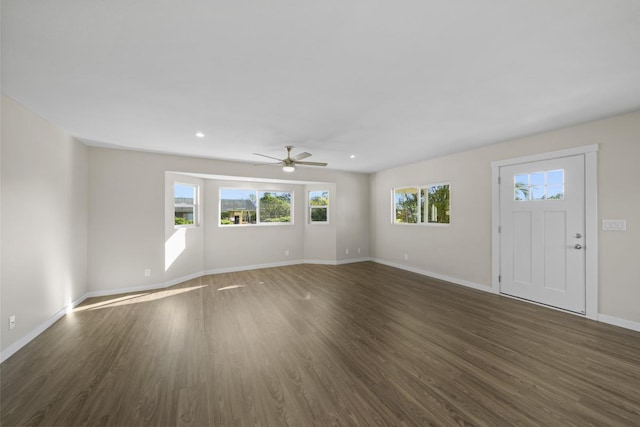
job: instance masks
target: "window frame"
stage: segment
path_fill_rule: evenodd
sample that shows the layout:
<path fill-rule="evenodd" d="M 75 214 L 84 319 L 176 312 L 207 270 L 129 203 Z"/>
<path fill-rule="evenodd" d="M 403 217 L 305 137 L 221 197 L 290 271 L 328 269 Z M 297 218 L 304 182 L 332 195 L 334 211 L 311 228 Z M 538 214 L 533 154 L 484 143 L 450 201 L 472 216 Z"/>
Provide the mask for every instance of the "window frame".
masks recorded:
<path fill-rule="evenodd" d="M 289 189 L 285 190 L 273 190 L 257 189 L 238 187 L 219 187 L 218 208 L 218 216 L 217 223 L 218 227 L 227 228 L 227 227 L 231 228 L 263 226 L 281 226 L 294 225 L 294 206 L 295 194 L 294 190 Z M 222 194 L 224 190 L 237 191 L 244 191 L 254 193 L 256 198 L 255 207 L 255 223 L 235 224 L 221 224 L 222 218 L 221 219 L 222 210 Z M 289 215 L 290 221 L 286 222 L 260 221 L 260 193 L 289 193 L 290 195 Z"/>
<path fill-rule="evenodd" d="M 200 187 L 198 184 L 183 182 L 174 181 L 173 186 L 173 203 L 174 225 L 174 229 L 185 228 L 196 228 L 200 226 L 200 215 L 199 211 Z M 194 190 L 193 195 L 193 203 L 176 203 L 176 185 L 184 186 L 193 187 Z M 189 207 L 193 209 L 193 223 L 189 224 L 175 224 L 175 218 L 176 208 L 187 208 Z"/>
<path fill-rule="evenodd" d="M 330 190 L 307 190 L 307 207 L 308 223 L 315 225 L 324 225 L 329 224 L 330 220 Z M 311 193 L 327 193 L 327 205 L 311 205 Z M 312 209 L 325 209 L 326 213 L 326 220 L 322 221 L 314 221 L 312 214 Z"/>
<path fill-rule="evenodd" d="M 448 226 L 451 224 L 451 183 L 448 181 L 442 181 L 433 183 L 416 185 L 406 185 L 393 187 L 391 190 L 391 222 L 393 225 L 406 226 L 411 226 L 415 225 L 420 226 L 433 226 L 437 227 Z M 429 190 L 434 187 L 438 187 L 441 186 L 448 186 L 449 198 L 448 208 L 449 214 L 449 222 L 444 223 L 438 222 L 432 222 L 428 221 Z M 396 191 L 404 189 L 417 189 L 417 197 L 416 222 L 398 222 L 396 215 Z M 423 197 L 423 190 L 425 193 L 425 197 Z"/>

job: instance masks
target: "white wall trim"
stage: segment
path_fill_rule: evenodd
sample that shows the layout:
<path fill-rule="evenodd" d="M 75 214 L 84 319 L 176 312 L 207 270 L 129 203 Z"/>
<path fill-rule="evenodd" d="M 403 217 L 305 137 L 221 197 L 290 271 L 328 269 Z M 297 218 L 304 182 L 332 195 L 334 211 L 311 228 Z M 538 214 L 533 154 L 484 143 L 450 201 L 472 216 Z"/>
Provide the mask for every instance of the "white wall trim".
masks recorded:
<path fill-rule="evenodd" d="M 492 280 L 491 287 L 494 293 L 499 293 L 500 289 L 499 277 L 500 271 L 500 235 L 498 231 L 500 224 L 500 204 L 498 179 L 500 175 L 500 167 L 579 155 L 584 155 L 585 173 L 585 258 L 586 263 L 585 316 L 590 319 L 597 320 L 598 316 L 598 233 L 597 176 L 597 159 L 598 145 L 595 144 L 551 152 L 542 153 L 534 155 L 491 162 L 492 172 Z"/>
<path fill-rule="evenodd" d="M 568 157 L 576 155 L 581 155 L 598 151 L 598 144 L 575 147 L 567 149 L 555 151 L 508 159 L 491 162 L 491 167 L 499 167 L 547 160 L 564 157 Z"/>
<path fill-rule="evenodd" d="M 338 260 L 335 265 L 343 265 L 347 264 L 363 262 L 371 261 L 373 260 L 369 257 L 364 257 L 362 258 L 358 258 L 342 260 Z"/>
<path fill-rule="evenodd" d="M 599 249 L 598 236 L 599 232 L 598 223 L 598 181 L 597 158 L 597 150 L 585 153 L 585 249 L 586 273 L 585 316 L 590 319 L 597 320 L 599 307 L 598 288 L 599 266 L 598 253 Z"/>
<path fill-rule="evenodd" d="M 416 267 L 405 265 L 376 258 L 372 258 L 371 261 L 385 265 L 419 274 L 429 277 L 460 285 L 474 289 L 491 293 L 495 293 L 490 286 L 485 285 L 436 273 L 421 269 Z"/>
<path fill-rule="evenodd" d="M 190 280 L 201 277 L 203 275 L 202 271 L 170 280 L 166 282 L 147 285 L 122 288 L 98 291 L 92 291 L 87 293 L 87 298 L 115 295 L 136 292 L 140 292 L 156 290 L 166 288 Z"/>
<path fill-rule="evenodd" d="M 301 264 L 305 261 L 301 260 L 293 260 L 291 261 L 278 262 L 270 263 L 260 264 L 241 266 L 215 269 L 204 271 L 202 275 L 212 275 L 224 273 L 245 271 L 259 269 L 277 267 L 288 266 Z"/>
<path fill-rule="evenodd" d="M 602 314 L 598 314 L 597 319 L 598 321 L 612 325 L 640 332 L 640 322 L 636 322 L 607 315 Z"/>
<path fill-rule="evenodd" d="M 338 265 L 338 261 L 334 260 L 308 260 L 306 259 L 302 262 L 306 264 L 323 265 Z"/>
<path fill-rule="evenodd" d="M 88 297 L 85 293 L 84 295 L 63 308 L 35 328 L 2 351 L 0 355 L 0 363 L 2 363 L 23 347 L 30 342 L 56 322 L 71 310 L 84 301 Z"/>

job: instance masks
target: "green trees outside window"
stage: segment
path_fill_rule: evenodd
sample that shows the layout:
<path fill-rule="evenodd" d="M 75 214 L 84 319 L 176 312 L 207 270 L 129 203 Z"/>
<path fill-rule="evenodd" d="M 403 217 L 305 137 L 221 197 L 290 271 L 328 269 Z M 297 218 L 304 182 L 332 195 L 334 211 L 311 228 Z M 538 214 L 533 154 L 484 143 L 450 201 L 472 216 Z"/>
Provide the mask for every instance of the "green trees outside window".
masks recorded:
<path fill-rule="evenodd" d="M 329 191 L 309 191 L 309 221 L 313 223 L 324 223 L 328 222 L 329 196 Z"/>
<path fill-rule="evenodd" d="M 394 223 L 399 224 L 450 224 L 450 187 L 448 183 L 422 186 L 399 188 L 393 190 L 394 215 Z"/>

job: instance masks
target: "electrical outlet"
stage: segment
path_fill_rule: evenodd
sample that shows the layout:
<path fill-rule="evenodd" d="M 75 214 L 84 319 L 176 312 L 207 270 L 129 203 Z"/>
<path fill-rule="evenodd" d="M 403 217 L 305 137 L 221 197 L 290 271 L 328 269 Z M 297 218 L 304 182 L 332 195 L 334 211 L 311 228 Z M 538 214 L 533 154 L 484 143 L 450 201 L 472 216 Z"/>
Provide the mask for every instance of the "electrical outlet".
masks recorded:
<path fill-rule="evenodd" d="M 349 249 L 347 249 L 349 248 L 345 249 L 345 254 L 347 254 L 348 256 L 349 252 Z"/>
<path fill-rule="evenodd" d="M 285 256 L 287 256 L 287 258 L 290 254 L 289 250 L 287 250 L 289 249 L 285 250 Z"/>
<path fill-rule="evenodd" d="M 144 276 L 146 277 L 150 277 L 151 275 L 151 270 L 149 269 L 145 269 L 144 272 Z"/>
<path fill-rule="evenodd" d="M 404 259 L 405 261 L 408 260 L 408 254 L 404 254 Z"/>
<path fill-rule="evenodd" d="M 15 315 L 11 315 L 9 318 L 9 329 L 13 329 L 14 328 L 16 324 L 16 320 Z"/>
<path fill-rule="evenodd" d="M 361 252 L 361 248 L 358 248 L 357 251 L 358 254 L 362 253 Z"/>

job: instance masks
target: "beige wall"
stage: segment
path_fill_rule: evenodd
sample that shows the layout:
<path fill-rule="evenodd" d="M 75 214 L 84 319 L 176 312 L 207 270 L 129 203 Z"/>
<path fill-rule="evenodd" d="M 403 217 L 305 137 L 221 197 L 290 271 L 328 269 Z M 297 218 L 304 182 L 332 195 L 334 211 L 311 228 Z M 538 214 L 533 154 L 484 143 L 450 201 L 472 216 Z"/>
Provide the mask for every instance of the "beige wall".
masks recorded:
<path fill-rule="evenodd" d="M 367 214 L 369 190 L 368 175 L 313 168 L 298 168 L 294 175 L 283 173 L 280 168 L 256 168 L 252 164 L 91 147 L 89 151 L 89 291 L 97 293 L 157 286 L 191 275 L 214 270 L 237 269 L 263 264 L 287 263 L 306 259 L 307 237 L 314 239 L 313 245 L 325 249 L 308 254 L 315 260 L 339 262 L 368 256 L 369 219 Z M 165 173 L 201 174 L 331 183 L 336 189 L 332 198 L 332 225 L 329 233 L 308 233 L 305 216 L 306 184 L 264 184 L 206 179 L 192 181 L 201 184 L 202 218 L 201 228 L 181 230 L 184 250 L 165 272 L 165 245 L 177 232 L 172 226 L 171 199 L 171 183 L 177 180 L 184 182 L 187 177 Z M 293 225 L 244 227 L 219 227 L 217 222 L 219 190 L 220 186 L 267 189 L 294 189 L 296 218 Z M 336 256 L 336 233 L 340 236 L 343 247 L 362 248 L 361 255 L 352 249 L 349 255 Z M 151 277 L 144 277 L 144 269 L 151 269 Z M 359 210 L 357 220 L 351 212 L 351 208 Z"/>
<path fill-rule="evenodd" d="M 67 135 L 60 129 L 26 109 L 14 101 L 2 96 L 2 165 L 1 169 L 2 201 L 2 251 L 1 346 L 3 352 L 87 292 L 87 147 Z M 7 320 L 10 315 L 16 315 L 16 327 L 9 331 Z"/>
<path fill-rule="evenodd" d="M 633 322 L 640 322 L 640 282 L 637 271 L 638 251 L 636 247 L 640 240 L 640 199 L 637 185 L 640 181 L 640 169 L 637 165 L 640 155 L 640 111 L 560 130 L 493 145 L 475 150 L 379 172 L 371 176 L 372 236 L 372 256 L 382 260 L 488 287 L 491 283 L 491 162 L 585 145 L 599 144 L 598 219 L 627 219 L 628 232 L 599 232 L 599 313 Z M 391 189 L 395 187 L 449 181 L 451 185 L 451 225 L 447 227 L 396 225 L 391 224 Z M 410 257 L 406 262 L 402 256 L 406 253 Z"/>
<path fill-rule="evenodd" d="M 334 199 L 337 207 L 337 198 L 336 183 L 321 183 L 323 184 L 305 185 L 304 207 L 305 213 L 304 217 L 305 223 L 304 248 L 305 260 L 312 262 L 337 261 L 337 224 L 342 222 L 338 218 L 339 212 L 333 210 Z M 308 196 L 308 191 L 325 191 L 329 191 L 329 219 L 328 223 L 309 223 Z M 367 230 L 360 235 L 369 234 Z M 367 198 L 358 198 L 365 200 Z"/>

